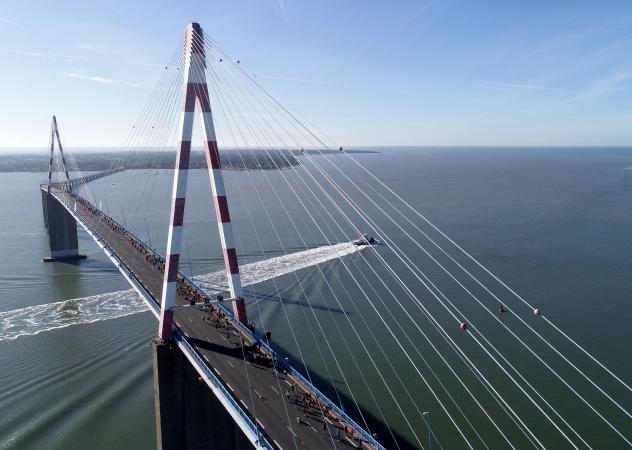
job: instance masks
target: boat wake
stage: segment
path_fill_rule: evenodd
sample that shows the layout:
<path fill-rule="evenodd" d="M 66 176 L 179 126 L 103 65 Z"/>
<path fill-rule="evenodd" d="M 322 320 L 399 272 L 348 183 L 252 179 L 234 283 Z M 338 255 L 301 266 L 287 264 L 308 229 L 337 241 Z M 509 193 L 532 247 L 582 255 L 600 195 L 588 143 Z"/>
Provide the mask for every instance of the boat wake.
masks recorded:
<path fill-rule="evenodd" d="M 134 290 L 120 291 L 17 309 L 0 313 L 0 341 L 13 340 L 21 336 L 34 335 L 42 332 L 74 325 L 118 318 L 147 311 L 147 307 Z M 366 247 L 356 246 L 352 243 L 343 243 L 328 245 L 243 265 L 240 269 L 243 286 L 252 285 L 319 264 L 346 256 L 361 250 Z M 226 274 L 222 271 L 193 277 L 199 286 L 209 294 L 213 294 L 228 290 Z"/>

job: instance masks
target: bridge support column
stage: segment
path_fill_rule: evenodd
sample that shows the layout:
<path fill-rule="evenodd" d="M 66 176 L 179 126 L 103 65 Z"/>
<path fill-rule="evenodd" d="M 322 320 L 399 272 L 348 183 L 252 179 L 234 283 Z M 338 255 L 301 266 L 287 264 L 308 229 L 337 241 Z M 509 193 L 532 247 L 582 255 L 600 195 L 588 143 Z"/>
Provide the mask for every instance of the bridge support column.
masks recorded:
<path fill-rule="evenodd" d="M 79 254 L 77 232 L 77 225 L 75 219 L 55 197 L 43 190 L 41 190 L 44 221 L 49 235 L 50 256 L 43 258 L 43 261 L 48 262 L 64 260 L 82 259 L 87 256 Z"/>
<path fill-rule="evenodd" d="M 157 337 L 152 340 L 152 357 L 155 407 L 158 450 L 186 450 L 202 448 L 219 449 L 253 449 L 251 444 L 219 401 L 214 395 L 173 341 L 161 339 Z"/>

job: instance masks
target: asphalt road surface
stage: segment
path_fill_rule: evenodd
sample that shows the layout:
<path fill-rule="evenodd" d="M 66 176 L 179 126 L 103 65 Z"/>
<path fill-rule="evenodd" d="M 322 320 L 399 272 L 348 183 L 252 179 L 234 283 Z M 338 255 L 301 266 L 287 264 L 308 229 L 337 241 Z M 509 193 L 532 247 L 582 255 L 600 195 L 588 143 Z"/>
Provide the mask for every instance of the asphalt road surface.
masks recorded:
<path fill-rule="evenodd" d="M 190 343 L 200 354 L 214 372 L 274 445 L 283 450 L 335 448 L 339 449 L 358 448 L 374 448 L 359 439 L 341 418 L 311 395 L 306 387 L 283 371 L 273 370 L 271 357 L 261 350 L 252 347 L 253 343 L 227 318 L 220 313 L 220 309 L 210 305 L 205 307 L 193 307 L 177 308 L 174 314 L 174 322 Z M 114 225 L 109 218 L 86 203 L 55 188 L 53 193 L 81 218 L 115 253 L 159 304 L 161 298 L 163 278 L 162 260 L 157 260 L 156 255 L 125 231 Z M 201 292 L 194 286 L 186 285 L 183 279 L 179 284 L 189 289 L 188 296 Z M 188 304 L 188 299 L 180 293 L 175 303 L 182 305 Z"/>

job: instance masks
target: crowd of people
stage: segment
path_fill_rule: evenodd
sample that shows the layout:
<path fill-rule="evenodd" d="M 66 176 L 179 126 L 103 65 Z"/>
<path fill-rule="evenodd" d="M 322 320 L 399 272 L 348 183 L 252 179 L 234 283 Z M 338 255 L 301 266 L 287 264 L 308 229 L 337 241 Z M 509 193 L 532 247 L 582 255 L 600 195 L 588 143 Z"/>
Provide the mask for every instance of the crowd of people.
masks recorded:
<path fill-rule="evenodd" d="M 299 395 L 300 384 L 293 383 L 290 391 L 286 392 L 287 400 L 303 410 L 303 414 L 306 418 L 312 415 L 316 418 L 322 419 L 323 432 L 328 433 L 339 440 L 345 438 L 361 447 L 363 441 L 361 436 L 351 427 L 346 424 L 328 405 L 316 397 L 312 392 L 302 390 Z M 131 246 L 139 252 L 143 258 L 157 270 L 161 272 L 165 271 L 165 263 L 163 258 L 157 255 L 148 247 L 125 228 L 111 218 L 82 197 L 65 190 L 64 194 L 82 206 L 84 210 L 95 216 L 113 232 L 120 235 L 129 242 Z M 201 308 L 210 314 L 204 317 L 204 322 L 219 328 L 224 328 L 229 333 L 236 328 L 223 310 L 208 302 L 208 297 L 204 295 L 182 277 L 178 276 L 177 289 L 177 295 L 189 304 L 195 304 L 206 302 Z M 244 352 L 248 360 L 272 368 L 274 372 L 278 373 L 280 369 L 275 356 L 271 355 L 263 349 L 259 343 L 257 342 L 250 345 L 244 345 Z M 308 425 L 306 421 L 297 416 L 298 423 Z M 254 333 L 254 328 L 253 324 L 248 325 Z M 332 425 L 330 429 L 328 423 Z"/>
<path fill-rule="evenodd" d="M 298 392 L 301 387 L 297 384 L 293 383 L 290 390 L 286 392 L 286 397 L 290 403 L 294 404 L 298 409 L 302 409 L 303 417 L 307 418 L 310 417 L 315 420 L 322 420 L 322 429 L 324 433 L 328 433 L 333 437 L 339 440 L 345 438 L 352 442 L 357 446 L 360 447 L 363 441 L 362 437 L 351 427 L 341 420 L 327 404 L 323 402 L 310 392 L 304 391 Z M 309 422 L 297 415 L 297 423 L 300 425 L 309 425 Z"/>

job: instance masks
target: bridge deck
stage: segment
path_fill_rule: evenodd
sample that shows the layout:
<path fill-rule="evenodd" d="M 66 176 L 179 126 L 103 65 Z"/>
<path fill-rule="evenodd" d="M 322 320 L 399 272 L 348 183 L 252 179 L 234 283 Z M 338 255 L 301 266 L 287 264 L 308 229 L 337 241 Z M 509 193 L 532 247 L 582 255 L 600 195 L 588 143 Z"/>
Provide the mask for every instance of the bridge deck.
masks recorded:
<path fill-rule="evenodd" d="M 237 400 L 257 423 L 270 442 L 283 449 L 356 448 L 375 448 L 365 441 L 333 410 L 317 399 L 303 383 L 282 369 L 274 370 L 272 357 L 261 348 L 255 349 L 251 346 L 254 342 L 219 308 L 209 305 L 205 307 L 189 307 L 177 308 L 174 314 L 175 324 Z M 56 189 L 52 193 L 110 247 L 150 294 L 155 302 L 159 303 L 162 291 L 163 273 L 163 260 L 143 243 L 81 197 Z M 186 305 L 190 296 L 202 295 L 201 290 L 184 279 L 180 279 L 177 304 Z"/>

